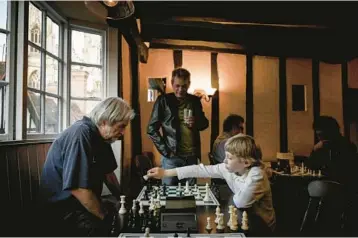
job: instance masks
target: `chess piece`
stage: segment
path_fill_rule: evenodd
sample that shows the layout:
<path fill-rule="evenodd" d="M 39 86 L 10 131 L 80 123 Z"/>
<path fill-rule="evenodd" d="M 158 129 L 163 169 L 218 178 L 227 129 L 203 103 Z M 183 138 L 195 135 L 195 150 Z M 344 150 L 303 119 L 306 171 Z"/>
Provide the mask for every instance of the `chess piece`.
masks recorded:
<path fill-rule="evenodd" d="M 121 195 L 123 196 L 120 196 L 121 202 L 120 200 L 121 206 L 119 210 L 119 214 L 121 214 L 121 215 L 126 213 L 127 211 L 124 205 L 125 203 L 125 195 Z"/>
<path fill-rule="evenodd" d="M 186 237 L 191 237 L 190 234 L 190 228 L 187 228 L 187 233 Z"/>
<path fill-rule="evenodd" d="M 210 201 L 209 192 L 209 188 L 208 183 L 206 187 L 205 185 L 205 192 L 206 190 L 205 196 L 203 200 L 205 201 L 203 202 L 207 202 Z"/>
<path fill-rule="evenodd" d="M 242 223 L 241 228 L 243 231 L 247 231 L 249 229 L 248 222 L 248 216 L 246 211 L 244 211 L 242 215 Z"/>
<path fill-rule="evenodd" d="M 322 176 L 321 171 L 322 170 L 319 170 L 318 175 L 320 178 Z"/>
<path fill-rule="evenodd" d="M 186 184 L 185 191 L 184 192 L 188 194 L 190 192 L 189 187 L 189 182 L 187 179 Z"/>
<path fill-rule="evenodd" d="M 145 231 L 144 237 L 150 237 L 150 233 L 149 235 L 150 231 L 150 229 L 151 228 L 147 227 L 146 226 Z"/>
<path fill-rule="evenodd" d="M 216 229 L 218 233 L 223 233 L 224 229 L 225 229 L 224 224 L 224 215 L 225 214 L 221 213 L 219 215 L 219 221 L 217 226 Z"/>
<path fill-rule="evenodd" d="M 133 199 L 132 206 L 132 213 L 135 214 L 136 212 L 136 201 L 137 200 Z"/>
<path fill-rule="evenodd" d="M 219 220 L 219 215 L 221 212 L 221 210 L 219 206 L 217 206 L 215 214 L 216 214 L 216 218 L 214 222 L 216 224 L 218 224 Z"/>
<path fill-rule="evenodd" d="M 166 197 L 167 196 L 167 192 L 166 194 L 167 191 L 166 190 L 167 188 L 165 183 L 163 186 L 163 196 Z"/>
<path fill-rule="evenodd" d="M 177 233 L 176 233 L 172 236 L 175 237 L 179 237 Z"/>
<path fill-rule="evenodd" d="M 234 208 L 231 214 L 232 217 L 230 226 L 230 230 L 235 231 L 239 230 L 238 229 L 238 221 L 237 210 L 238 209 Z"/>
<path fill-rule="evenodd" d="M 207 224 L 205 228 L 208 233 L 210 234 L 212 230 L 211 222 L 211 218 L 209 217 L 207 217 Z"/>
<path fill-rule="evenodd" d="M 139 214 L 142 214 L 140 215 L 144 214 L 144 212 L 143 203 L 141 202 L 139 203 L 140 211 L 139 209 Z"/>
<path fill-rule="evenodd" d="M 155 209 L 155 206 L 154 197 L 151 197 L 150 201 L 149 210 L 151 211 Z"/>
<path fill-rule="evenodd" d="M 177 189 L 179 191 L 181 191 L 181 183 L 179 181 Z"/>
<path fill-rule="evenodd" d="M 229 216 L 229 220 L 227 224 L 228 227 L 230 227 L 232 222 L 232 217 L 233 219 L 232 215 L 234 206 L 232 205 L 229 206 L 229 212 L 228 210 Z"/>

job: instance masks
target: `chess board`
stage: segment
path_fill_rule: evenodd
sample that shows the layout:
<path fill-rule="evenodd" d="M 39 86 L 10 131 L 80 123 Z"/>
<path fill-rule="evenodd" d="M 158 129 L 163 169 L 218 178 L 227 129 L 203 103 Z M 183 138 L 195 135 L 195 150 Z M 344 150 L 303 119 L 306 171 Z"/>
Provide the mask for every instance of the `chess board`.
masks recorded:
<path fill-rule="evenodd" d="M 225 233 L 201 234 L 197 234 L 193 233 L 195 234 L 190 234 L 190 237 L 197 238 L 195 237 L 202 238 L 207 237 L 205 238 L 212 237 L 222 237 L 239 238 L 246 237 L 244 233 Z M 131 238 L 144 238 L 144 234 L 132 233 L 122 233 L 118 236 L 120 237 Z M 169 234 L 155 233 L 151 234 L 150 232 L 150 238 L 173 238 L 174 236 L 174 234 Z M 178 238 L 183 238 L 187 237 L 187 234 L 185 233 L 176 233 L 178 234 Z"/>
<path fill-rule="evenodd" d="M 143 206 L 149 206 L 151 197 L 154 195 L 154 200 L 158 200 L 157 199 L 154 194 L 157 192 L 153 191 L 157 189 L 160 193 L 160 202 L 161 206 L 165 206 L 166 202 L 166 197 L 179 197 L 180 194 L 178 190 L 177 191 L 178 186 L 166 186 L 166 196 L 163 195 L 163 186 L 152 186 L 152 188 L 150 192 L 149 190 L 148 196 L 149 200 L 145 200 L 145 191 L 147 190 L 147 186 L 144 186 L 141 191 L 136 200 L 143 203 Z M 181 186 L 182 196 L 195 196 L 196 204 L 196 206 L 220 206 L 220 204 L 214 195 L 211 189 L 209 187 L 209 201 L 204 201 L 204 199 L 206 191 L 205 185 L 198 185 L 196 190 L 194 186 L 189 186 L 189 190 L 191 191 L 191 194 L 183 192 L 185 191 L 185 186 Z"/>

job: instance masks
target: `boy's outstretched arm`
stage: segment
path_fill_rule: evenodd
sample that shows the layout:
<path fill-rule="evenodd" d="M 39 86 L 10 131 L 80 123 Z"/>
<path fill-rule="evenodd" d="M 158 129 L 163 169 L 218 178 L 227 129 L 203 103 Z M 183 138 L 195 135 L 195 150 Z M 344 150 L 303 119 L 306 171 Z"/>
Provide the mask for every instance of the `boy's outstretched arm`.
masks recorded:
<path fill-rule="evenodd" d="M 177 176 L 177 174 L 176 169 L 172 169 L 166 170 L 164 169 L 159 167 L 155 167 L 147 171 L 147 175 L 144 176 L 144 179 L 152 178 L 161 179 L 164 177 L 172 177 Z"/>

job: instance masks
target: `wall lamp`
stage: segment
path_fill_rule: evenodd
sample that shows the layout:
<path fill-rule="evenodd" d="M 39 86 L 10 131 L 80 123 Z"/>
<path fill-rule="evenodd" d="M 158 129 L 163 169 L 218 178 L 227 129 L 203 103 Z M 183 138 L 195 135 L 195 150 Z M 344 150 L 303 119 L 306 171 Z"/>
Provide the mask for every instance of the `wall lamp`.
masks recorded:
<path fill-rule="evenodd" d="M 215 88 L 209 88 L 205 90 L 203 89 L 194 89 L 194 90 L 193 94 L 208 102 L 209 102 L 212 97 L 215 93 L 217 89 Z"/>

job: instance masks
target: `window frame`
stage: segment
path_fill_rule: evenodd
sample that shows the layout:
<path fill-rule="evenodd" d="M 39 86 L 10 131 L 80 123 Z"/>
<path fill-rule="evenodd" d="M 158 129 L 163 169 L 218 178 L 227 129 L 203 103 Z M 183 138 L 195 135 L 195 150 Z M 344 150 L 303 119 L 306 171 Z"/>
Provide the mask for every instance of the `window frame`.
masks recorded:
<path fill-rule="evenodd" d="M 7 35 L 6 64 L 5 73 L 6 81 L 1 83 L 8 89 L 4 97 L 4 103 L 8 103 L 8 106 L 5 111 L 5 107 L 0 109 L 0 110 L 4 110 L 3 118 L 6 123 L 4 126 L 5 133 L 0 135 L 0 141 L 5 141 L 13 139 L 13 132 L 14 112 L 15 104 L 11 105 L 10 101 L 14 102 L 14 89 L 15 81 L 14 83 L 15 77 L 15 63 L 16 41 L 15 43 L 16 37 L 16 27 L 17 5 L 14 1 L 7 1 L 7 29 L 0 29 L 0 33 L 4 33 Z"/>
<path fill-rule="evenodd" d="M 69 77 L 68 84 L 68 98 L 69 98 L 67 106 L 68 110 L 67 121 L 67 125 L 70 126 L 71 124 L 71 100 L 91 101 L 95 102 L 95 101 L 99 102 L 107 97 L 107 91 L 108 82 L 107 71 L 108 67 L 107 52 L 108 47 L 107 46 L 107 37 L 108 32 L 106 29 L 90 27 L 81 24 L 75 23 L 71 23 L 69 29 L 69 43 L 68 41 L 69 48 L 68 52 L 69 54 L 68 59 L 69 57 L 68 72 Z M 102 78 L 103 82 L 101 92 L 103 98 L 95 97 L 72 97 L 71 95 L 72 65 L 77 65 L 87 67 L 94 67 L 102 69 Z M 72 31 L 78 31 L 86 33 L 94 34 L 102 36 L 102 51 L 101 55 L 102 59 L 101 65 L 72 61 Z"/>
<path fill-rule="evenodd" d="M 62 122 L 63 120 L 63 105 L 66 99 L 63 87 L 66 78 L 64 77 L 66 69 L 66 55 L 67 53 L 64 46 L 65 42 L 65 30 L 67 22 L 64 18 L 54 11 L 48 4 L 41 2 L 31 2 L 33 1 L 27 3 L 27 14 L 26 23 L 27 31 L 25 32 L 27 40 L 24 47 L 28 47 L 23 57 L 29 57 L 28 50 L 29 46 L 40 52 L 41 56 L 41 83 L 42 87 L 39 89 L 29 87 L 27 80 L 24 82 L 26 90 L 26 96 L 28 91 L 34 92 L 40 94 L 41 106 L 40 122 L 41 122 L 39 133 L 29 133 L 27 127 L 27 118 L 25 127 L 21 128 L 25 131 L 22 133 L 26 135 L 25 139 L 41 139 L 54 138 L 63 130 L 64 126 Z M 58 118 L 59 122 L 58 127 L 58 132 L 52 133 L 45 133 L 45 118 L 46 112 L 45 103 L 46 95 L 58 99 Z M 41 11 L 42 24 L 41 27 L 41 46 L 39 46 L 28 39 L 28 35 L 31 30 L 29 27 L 29 7 L 30 3 L 32 4 Z M 46 57 L 49 56 L 58 62 L 58 94 L 46 92 L 46 87 L 45 83 L 46 75 Z M 46 34 L 47 26 L 47 17 L 51 19 L 59 28 L 59 47 L 58 56 L 48 51 L 47 46 Z M 27 107 L 27 102 L 24 111 L 26 118 L 28 114 Z M 24 77 L 28 78 L 27 69 Z M 28 59 L 25 67 L 28 69 Z"/>

